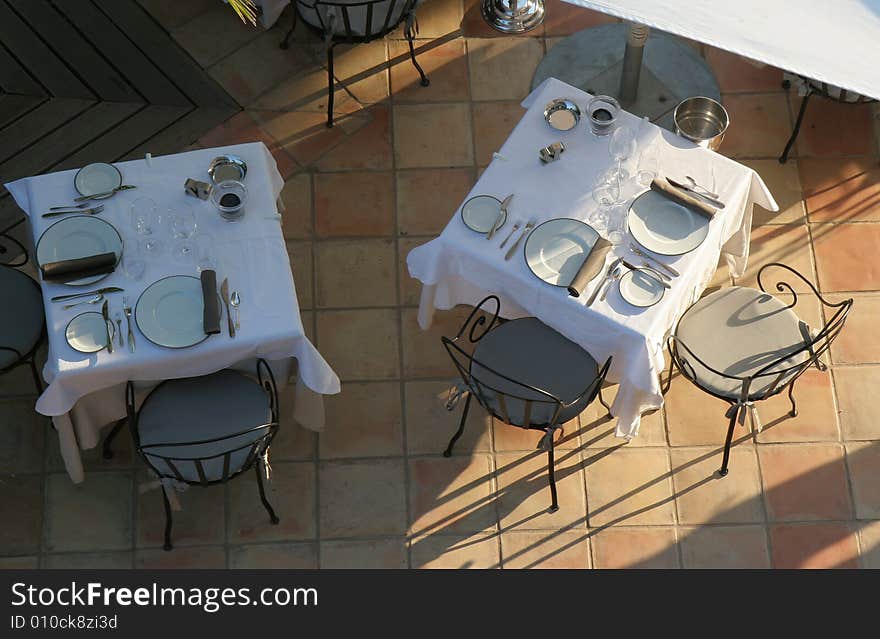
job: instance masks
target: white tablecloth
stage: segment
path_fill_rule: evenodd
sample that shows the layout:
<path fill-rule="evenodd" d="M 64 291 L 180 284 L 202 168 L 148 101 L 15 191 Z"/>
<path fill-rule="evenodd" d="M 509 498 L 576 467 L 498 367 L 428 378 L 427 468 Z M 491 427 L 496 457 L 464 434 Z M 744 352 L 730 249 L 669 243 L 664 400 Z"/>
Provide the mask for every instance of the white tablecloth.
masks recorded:
<path fill-rule="evenodd" d="M 115 346 L 114 351 L 85 355 L 71 349 L 64 336 L 66 324 L 78 313 L 99 308 L 78 307 L 63 311 L 62 304 L 49 301 L 54 296 L 107 286 L 123 287 L 132 307 L 145 287 L 164 277 L 177 274 L 198 275 L 195 265 L 177 263 L 171 256 L 172 239 L 166 228 L 162 228 L 164 251 L 158 258 L 146 257 L 147 269 L 141 281 L 129 280 L 121 267 L 105 279 L 84 289 L 58 284 L 42 283 L 49 342 L 48 358 L 42 374 L 49 385 L 36 403 L 37 412 L 53 417 L 69 472 L 74 481 L 82 481 L 82 469 L 76 442 L 84 449 L 97 445 L 102 427 L 125 416 L 123 386 L 127 380 L 158 382 L 165 379 L 202 375 L 233 366 L 254 371 L 253 360 L 260 357 L 270 361 L 279 375 L 279 384 L 286 382 L 293 358 L 297 361 L 297 385 L 294 418 L 304 426 L 316 430 L 323 428 L 323 407 L 320 395 L 340 392 L 339 379 L 304 334 L 291 268 L 275 202 L 284 183 L 269 151 L 259 142 L 152 158 L 149 164 L 144 160 L 117 163 L 125 183 L 138 186 L 102 201 L 106 209 L 98 216 L 114 225 L 127 242 L 138 240 L 131 224 L 130 203 L 137 198 L 150 197 L 162 207 L 189 204 L 197 216 L 197 242 L 207 241 L 217 264 L 217 282 L 228 276 L 230 289 L 241 293 L 240 328 L 233 340 L 227 334 L 224 316 L 222 332 L 189 349 L 168 349 L 152 344 L 139 331 L 132 316 L 137 352 Z M 187 177 L 208 180 L 206 171 L 211 159 L 225 152 L 241 156 L 248 165 L 246 215 L 237 223 L 224 222 L 211 203 L 184 195 L 183 183 Z M 52 205 L 69 203 L 77 194 L 73 186 L 74 170 L 22 179 L 6 185 L 20 207 L 30 216 L 35 242 L 56 219 L 39 217 Z M 111 314 L 122 310 L 122 292 L 108 295 Z"/>
<path fill-rule="evenodd" d="M 697 2 L 685 2 L 681 0 L 565 0 L 566 2 L 695 40 L 880 100 L 880 67 L 877 63 L 878 43 L 880 39 L 880 0 L 701 0 Z"/>
<path fill-rule="evenodd" d="M 407 259 L 410 274 L 423 283 L 418 321 L 423 329 L 429 328 L 434 308 L 448 309 L 458 304 L 474 305 L 490 293 L 500 296 L 503 317 L 535 316 L 590 352 L 599 361 L 614 356 L 608 379 L 621 384 L 611 412 L 618 420 L 616 435 L 630 438 L 638 433 L 641 413 L 662 406 L 658 374 L 664 368 L 664 340 L 683 311 L 698 298 L 710 280 L 723 253 L 734 276 L 742 274 L 747 262 L 753 203 L 774 211 L 779 209 L 760 177 L 751 169 L 691 143 L 625 112 L 621 122 L 639 129 L 639 152 L 653 145 L 659 154 L 661 170 L 671 177 L 693 176 L 699 183 L 711 185 L 713 169 L 717 191 L 727 206 L 713 218 L 707 238 L 697 249 L 683 256 L 663 259 L 681 273 L 657 305 L 641 310 L 627 304 L 613 287 L 605 300 L 585 306 L 595 283 L 591 283 L 579 298 L 570 297 L 565 289 L 547 285 L 535 277 L 524 262 L 521 242 L 518 255 L 505 262 L 498 238 L 492 242 L 464 227 L 458 210 L 438 238 L 409 252 Z M 556 97 L 570 97 L 584 109 L 590 95 L 551 77 L 534 90 L 522 103 L 528 110 L 467 197 L 486 193 L 501 198 L 514 192 L 508 215 L 514 220 L 536 219 L 538 223 L 552 218 L 567 217 L 585 220 L 596 209 L 591 193 L 594 176 L 611 165 L 607 138 L 594 138 L 585 120 L 566 134 L 550 129 L 542 117 L 545 104 Z M 560 160 L 542 166 L 536 151 L 561 138 L 567 148 Z M 623 246 L 615 248 L 608 260 L 628 252 Z M 499 238 L 508 235 L 510 222 L 499 230 Z M 628 196 L 634 196 L 639 190 L 630 182 Z"/>

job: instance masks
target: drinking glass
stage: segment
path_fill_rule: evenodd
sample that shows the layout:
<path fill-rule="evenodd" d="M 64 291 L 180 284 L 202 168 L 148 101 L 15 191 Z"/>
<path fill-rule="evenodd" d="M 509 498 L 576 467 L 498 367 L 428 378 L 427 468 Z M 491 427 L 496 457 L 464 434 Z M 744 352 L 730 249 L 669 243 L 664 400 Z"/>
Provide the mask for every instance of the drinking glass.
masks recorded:
<path fill-rule="evenodd" d="M 217 270 L 217 262 L 214 256 L 214 244 L 213 237 L 203 233 L 198 233 L 193 239 L 195 246 L 195 251 L 196 269 L 199 274 L 204 270 Z"/>
<path fill-rule="evenodd" d="M 620 196 L 620 186 L 619 181 L 611 171 L 600 171 L 595 178 L 592 193 L 593 199 L 599 207 L 590 216 L 588 221 L 596 230 L 601 232 L 608 227 L 610 214 L 611 209 L 619 202 Z"/>
<path fill-rule="evenodd" d="M 613 97 L 604 95 L 599 95 L 592 98 L 587 106 L 587 112 L 590 119 L 591 131 L 594 135 L 599 137 L 607 135 L 613 130 L 620 110 L 620 105 Z"/>
<path fill-rule="evenodd" d="M 143 197 L 135 199 L 130 206 L 132 225 L 135 231 L 142 239 L 141 245 L 146 253 L 153 255 L 157 255 L 161 253 L 162 246 L 158 236 L 159 231 L 162 221 L 156 202 L 149 198 Z"/>
<path fill-rule="evenodd" d="M 609 152 L 611 156 L 616 162 L 615 174 L 620 182 L 626 181 L 630 176 L 628 171 L 621 164 L 634 155 L 636 151 L 636 140 L 634 131 L 629 127 L 623 126 L 615 129 L 611 136 L 609 144 Z"/>
<path fill-rule="evenodd" d="M 122 268 L 126 276 L 135 281 L 141 281 L 146 269 L 146 265 L 139 241 L 135 238 L 129 239 L 127 237 L 124 243 L 121 262 Z"/>
<path fill-rule="evenodd" d="M 641 153 L 637 170 L 636 179 L 639 185 L 645 187 L 650 187 L 652 181 L 658 177 L 659 173 L 659 158 L 656 149 L 652 148 L 648 148 Z"/>
<path fill-rule="evenodd" d="M 626 219 L 628 208 L 624 203 L 617 203 L 608 209 L 608 219 L 605 228 L 605 238 L 613 245 L 619 245 L 623 243 L 627 230 Z"/>
<path fill-rule="evenodd" d="M 171 234 L 176 240 L 173 251 L 174 256 L 179 262 L 190 263 L 195 259 L 195 248 L 190 240 L 195 233 L 197 225 L 195 215 L 191 206 L 186 203 L 178 203 L 168 209 L 168 221 Z"/>

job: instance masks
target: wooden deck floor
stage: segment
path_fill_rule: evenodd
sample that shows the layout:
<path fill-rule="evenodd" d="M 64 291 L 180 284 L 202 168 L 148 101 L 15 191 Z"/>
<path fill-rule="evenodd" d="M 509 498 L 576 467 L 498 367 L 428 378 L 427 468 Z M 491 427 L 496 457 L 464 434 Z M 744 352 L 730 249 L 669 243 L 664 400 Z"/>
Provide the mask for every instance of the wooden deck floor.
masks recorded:
<path fill-rule="evenodd" d="M 177 152 L 238 111 L 241 107 L 197 64 L 135 0 L 0 0 L 0 184 L 34 174 L 78 167 L 94 161 L 114 161 L 139 157 L 148 151 L 155 155 Z M 0 231 L 21 218 L 21 213 L 4 188 L 0 187 Z"/>

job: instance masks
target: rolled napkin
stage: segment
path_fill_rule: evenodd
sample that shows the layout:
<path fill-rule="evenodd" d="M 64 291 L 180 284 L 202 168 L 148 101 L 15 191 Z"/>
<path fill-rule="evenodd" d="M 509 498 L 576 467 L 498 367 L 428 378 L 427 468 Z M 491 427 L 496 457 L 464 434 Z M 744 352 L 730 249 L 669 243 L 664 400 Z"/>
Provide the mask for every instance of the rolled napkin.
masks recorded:
<path fill-rule="evenodd" d="M 102 254 L 47 263 L 40 266 L 42 280 L 50 282 L 62 282 L 76 280 L 81 278 L 113 272 L 118 261 L 114 252 L 107 252 Z"/>
<path fill-rule="evenodd" d="M 203 295 L 203 329 L 205 334 L 208 335 L 220 333 L 220 307 L 217 293 L 216 274 L 214 270 L 209 269 L 201 270 L 200 277 Z"/>
<path fill-rule="evenodd" d="M 683 190 L 672 186 L 663 178 L 657 178 L 652 181 L 650 188 L 655 191 L 685 206 L 711 220 L 716 212 L 715 208 L 697 198 L 690 195 Z"/>
<path fill-rule="evenodd" d="M 603 238 L 599 237 L 581 266 L 567 288 L 570 295 L 574 297 L 579 297 L 589 282 L 601 271 L 604 264 L 606 255 L 611 248 L 611 243 Z"/>

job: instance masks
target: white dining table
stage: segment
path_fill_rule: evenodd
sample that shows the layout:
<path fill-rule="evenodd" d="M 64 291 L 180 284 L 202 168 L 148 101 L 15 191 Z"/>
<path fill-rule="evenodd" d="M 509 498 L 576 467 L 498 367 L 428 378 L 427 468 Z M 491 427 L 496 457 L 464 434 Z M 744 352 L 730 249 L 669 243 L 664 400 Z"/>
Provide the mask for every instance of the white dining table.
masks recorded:
<path fill-rule="evenodd" d="M 508 218 L 492 242 L 464 225 L 458 208 L 438 238 L 413 249 L 406 258 L 410 275 L 423 283 L 418 318 L 422 330 L 431 327 L 435 309 L 450 309 L 459 304 L 474 305 L 491 293 L 501 299 L 501 315 L 507 319 L 533 315 L 588 351 L 598 362 L 613 357 L 607 380 L 620 383 L 611 411 L 617 419 L 616 436 L 628 439 L 638 435 L 641 414 L 662 406 L 659 375 L 665 366 L 664 344 L 678 319 L 706 288 L 723 256 L 733 277 L 742 275 L 747 265 L 753 205 L 757 204 L 774 212 L 779 208 L 760 176 L 748 167 L 685 140 L 622 110 L 617 126 L 628 126 L 637 131 L 638 153 L 650 148 L 658 155 L 661 173 L 675 179 L 691 175 L 701 184 L 712 186 L 726 205 L 711 220 L 705 240 L 694 250 L 676 257 L 656 256 L 680 272 L 658 303 L 645 309 L 629 305 L 613 286 L 605 299 L 585 304 L 601 277 L 596 277 L 579 297 L 571 297 L 565 288 L 548 284 L 533 275 L 525 261 L 522 241 L 516 255 L 508 261 L 498 244 L 508 235 L 513 222 L 541 221 L 566 217 L 586 221 L 597 208 L 591 193 L 595 175 L 612 167 L 608 137 L 594 137 L 585 118 L 573 129 L 564 133 L 548 127 L 543 114 L 546 105 L 555 98 L 570 98 L 585 112 L 590 94 L 549 77 L 522 102 L 526 112 L 463 202 L 475 195 L 486 194 L 502 199 L 513 192 Z M 562 141 L 566 148 L 559 160 L 542 165 L 537 150 L 557 141 Z M 627 247 L 627 240 L 608 253 L 606 265 L 617 256 L 640 261 Z M 631 180 L 624 185 L 623 196 L 632 199 L 644 189 Z M 637 165 L 636 158 L 623 165 L 633 171 Z M 617 215 L 625 215 L 626 206 L 617 209 Z"/>
<path fill-rule="evenodd" d="M 103 428 L 125 416 L 124 385 L 131 379 L 142 393 L 162 380 L 208 374 L 226 368 L 239 368 L 254 374 L 256 357 L 267 360 L 280 384 L 295 384 L 292 418 L 307 429 L 320 430 L 324 427 L 323 395 L 341 391 L 338 377 L 305 335 L 288 253 L 281 229 L 278 199 L 283 183 L 273 158 L 263 143 L 257 142 L 116 163 L 124 183 L 137 186 L 99 201 L 106 208 L 95 217 L 110 223 L 123 238 L 123 249 L 143 241 L 133 226 L 131 204 L 140 197 L 154 200 L 160 213 L 192 207 L 197 226 L 192 241 L 214 261 L 218 284 L 227 277 L 230 290 L 240 291 L 240 327 L 233 338 L 228 333 L 224 309 L 220 332 L 188 348 L 166 348 L 150 342 L 137 328 L 138 298 L 149 285 L 171 275 L 199 276 L 196 260 L 178 260 L 173 250 L 174 242 L 167 223 L 159 224 L 160 253 L 144 253 L 145 271 L 137 280 L 120 265 L 107 277 L 86 287 L 41 282 L 48 336 L 48 357 L 42 373 L 48 385 L 36 402 L 36 411 L 52 418 L 68 474 L 77 483 L 85 479 L 79 451 L 97 446 Z M 51 297 L 111 286 L 123 288 L 124 292 L 107 294 L 111 317 L 122 311 L 124 295 L 133 309 L 132 327 L 135 337 L 134 353 L 126 345 L 88 355 L 75 350 L 66 342 L 65 328 L 73 317 L 89 308 L 65 308 Z M 212 159 L 222 154 L 236 154 L 247 163 L 247 195 L 244 218 L 234 222 L 223 220 L 212 203 L 184 194 L 186 178 L 209 181 L 207 170 Z M 35 245 L 57 218 L 41 217 L 51 206 L 70 203 L 78 194 L 73 185 L 76 169 L 21 179 L 5 185 L 21 209 L 29 216 Z"/>

